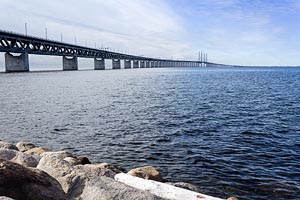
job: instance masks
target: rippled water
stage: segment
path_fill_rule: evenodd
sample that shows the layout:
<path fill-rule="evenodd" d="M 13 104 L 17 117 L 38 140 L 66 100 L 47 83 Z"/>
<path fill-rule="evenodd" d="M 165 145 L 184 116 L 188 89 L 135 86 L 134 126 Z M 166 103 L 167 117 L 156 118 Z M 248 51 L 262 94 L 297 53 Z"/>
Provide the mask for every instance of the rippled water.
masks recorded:
<path fill-rule="evenodd" d="M 198 185 L 204 193 L 225 198 L 229 196 L 236 196 L 242 199 L 299 199 L 300 193 L 300 68 L 209 68 L 203 69 L 185 68 L 183 69 L 151 69 L 91 71 L 0 74 L 0 139 L 12 142 L 27 140 L 39 145 L 56 149 L 66 149 L 81 155 L 88 155 L 94 162 L 108 162 L 128 169 L 145 165 L 153 165 L 163 172 L 163 176 L 174 181 L 187 181 Z"/>

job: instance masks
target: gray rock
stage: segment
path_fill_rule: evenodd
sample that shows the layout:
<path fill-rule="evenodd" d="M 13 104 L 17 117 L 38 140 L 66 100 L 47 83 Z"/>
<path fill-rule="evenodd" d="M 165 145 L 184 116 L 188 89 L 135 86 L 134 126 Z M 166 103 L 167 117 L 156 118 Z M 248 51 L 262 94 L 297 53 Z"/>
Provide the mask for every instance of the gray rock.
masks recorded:
<path fill-rule="evenodd" d="M 64 158 L 72 156 L 70 153 L 63 151 L 59 151 L 61 152 L 47 152 L 42 154 L 42 157 L 37 166 L 37 168 L 44 171 L 56 179 L 61 185 L 64 191 L 67 192 L 71 183 L 72 183 L 73 175 L 71 178 L 70 175 L 73 171 L 73 167 L 67 161 L 63 160 Z"/>
<path fill-rule="evenodd" d="M 139 190 L 119 182 L 107 177 L 97 177 L 86 181 L 85 186 L 82 193 L 80 197 L 81 197 L 82 200 L 162 200 L 162 198 L 153 195 L 145 191 Z"/>
<path fill-rule="evenodd" d="M 13 162 L 1 159 L 0 160 L 0 195 L 10 197 L 16 200 L 66 200 L 65 195 L 61 187 L 57 181 L 46 173 L 37 169 L 32 168 L 28 168 Z"/>
<path fill-rule="evenodd" d="M 115 173 L 110 170 L 101 168 L 96 165 L 89 164 L 85 165 L 75 165 L 70 164 L 67 160 L 73 160 L 70 158 L 75 158 L 71 153 L 60 151 L 62 152 L 49 152 L 42 154 L 42 157 L 37 167 L 37 168 L 46 172 L 56 179 L 60 183 L 68 198 L 73 199 L 77 198 L 81 193 L 84 187 L 85 180 L 96 177 L 101 176 L 105 176 L 114 177 Z"/>
<path fill-rule="evenodd" d="M 29 155 L 15 150 L 7 149 L 0 149 L 0 158 L 6 160 L 7 160 L 23 165 L 27 167 L 36 167 L 38 163 L 38 161 L 33 157 Z"/>
<path fill-rule="evenodd" d="M 29 142 L 18 142 L 16 145 L 16 147 L 20 150 L 18 151 L 24 152 L 36 147 L 35 145 Z"/>
<path fill-rule="evenodd" d="M 18 149 L 15 145 L 2 141 L 0 141 L 0 149 L 10 149 L 18 151 Z"/>

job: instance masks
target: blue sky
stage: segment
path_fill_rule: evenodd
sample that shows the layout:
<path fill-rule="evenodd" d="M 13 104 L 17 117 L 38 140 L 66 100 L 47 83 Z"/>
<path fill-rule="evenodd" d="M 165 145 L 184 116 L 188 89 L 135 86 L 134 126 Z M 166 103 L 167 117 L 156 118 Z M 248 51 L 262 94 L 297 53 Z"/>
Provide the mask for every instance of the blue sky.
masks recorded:
<path fill-rule="evenodd" d="M 0 0 L 1 5 L 0 20 L 1 29 L 9 30 L 24 33 L 24 23 L 27 22 L 29 34 L 45 38 L 45 27 L 48 27 L 48 37 L 58 41 L 62 32 L 64 42 L 74 43 L 75 36 L 78 44 L 85 45 L 98 48 L 102 46 L 109 47 L 113 50 L 129 53 L 154 57 L 196 60 L 200 50 L 208 53 L 210 61 L 229 64 L 246 65 L 300 65 L 300 0 L 207 0 L 115 0 L 111 1 L 105 0 L 87 0 L 83 1 L 73 0 L 25 0 Z M 53 59 L 44 56 L 31 59 L 34 64 L 51 63 Z M 3 66 L 3 56 L 1 55 L 0 60 Z"/>

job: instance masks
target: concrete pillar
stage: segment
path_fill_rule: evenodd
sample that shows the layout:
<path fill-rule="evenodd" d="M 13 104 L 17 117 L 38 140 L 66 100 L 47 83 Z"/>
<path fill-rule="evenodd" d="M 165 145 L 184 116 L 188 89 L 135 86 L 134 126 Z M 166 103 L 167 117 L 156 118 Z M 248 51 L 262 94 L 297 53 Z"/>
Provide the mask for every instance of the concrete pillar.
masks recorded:
<path fill-rule="evenodd" d="M 65 56 L 63 56 L 63 70 L 67 71 L 72 70 L 78 70 L 78 58 L 75 56 L 70 58 Z"/>
<path fill-rule="evenodd" d="M 119 59 L 112 59 L 112 69 L 121 69 L 121 60 Z"/>
<path fill-rule="evenodd" d="M 145 68 L 145 61 L 140 61 L 140 68 Z"/>
<path fill-rule="evenodd" d="M 133 62 L 133 68 L 139 68 L 139 61 L 135 60 Z"/>
<path fill-rule="evenodd" d="M 146 68 L 150 68 L 150 61 L 146 61 Z"/>
<path fill-rule="evenodd" d="M 125 60 L 124 63 L 124 68 L 126 69 L 130 69 L 131 67 L 131 60 Z"/>
<path fill-rule="evenodd" d="M 105 70 L 105 59 L 100 59 L 94 58 L 94 69 L 97 70 Z"/>
<path fill-rule="evenodd" d="M 159 62 L 159 66 L 160 68 L 164 67 L 164 62 L 162 61 Z"/>
<path fill-rule="evenodd" d="M 5 71 L 8 72 L 28 72 L 29 70 L 29 62 L 28 53 L 22 53 L 21 55 L 17 56 L 12 55 L 12 54 L 7 52 L 6 54 L 5 52 Z"/>
<path fill-rule="evenodd" d="M 157 66 L 159 68 L 163 67 L 162 66 L 162 61 L 158 61 Z"/>
<path fill-rule="evenodd" d="M 154 68 L 154 61 L 150 61 L 150 68 Z"/>

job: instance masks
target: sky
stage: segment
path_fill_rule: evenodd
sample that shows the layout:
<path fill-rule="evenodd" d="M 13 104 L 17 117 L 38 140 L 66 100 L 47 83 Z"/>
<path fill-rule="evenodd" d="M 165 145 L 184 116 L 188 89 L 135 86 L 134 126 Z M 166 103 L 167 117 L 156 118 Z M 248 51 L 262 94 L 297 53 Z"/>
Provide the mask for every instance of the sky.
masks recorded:
<path fill-rule="evenodd" d="M 212 62 L 239 65 L 300 66 L 300 0 L 109 0 L 87 0 L 83 1 L 75 0 L 0 0 L 0 29 L 21 33 L 25 33 L 25 23 L 27 23 L 28 34 L 34 36 L 45 37 L 45 28 L 47 28 L 48 39 L 60 41 L 62 36 L 64 42 L 75 43 L 85 46 L 100 48 L 107 47 L 114 51 L 157 58 L 176 59 L 197 60 L 199 50 L 208 53 L 208 60 Z M 48 56 L 36 56 L 31 62 L 38 65 L 49 63 L 58 63 Z M 0 65 L 4 65 L 3 52 L 0 56 Z"/>

